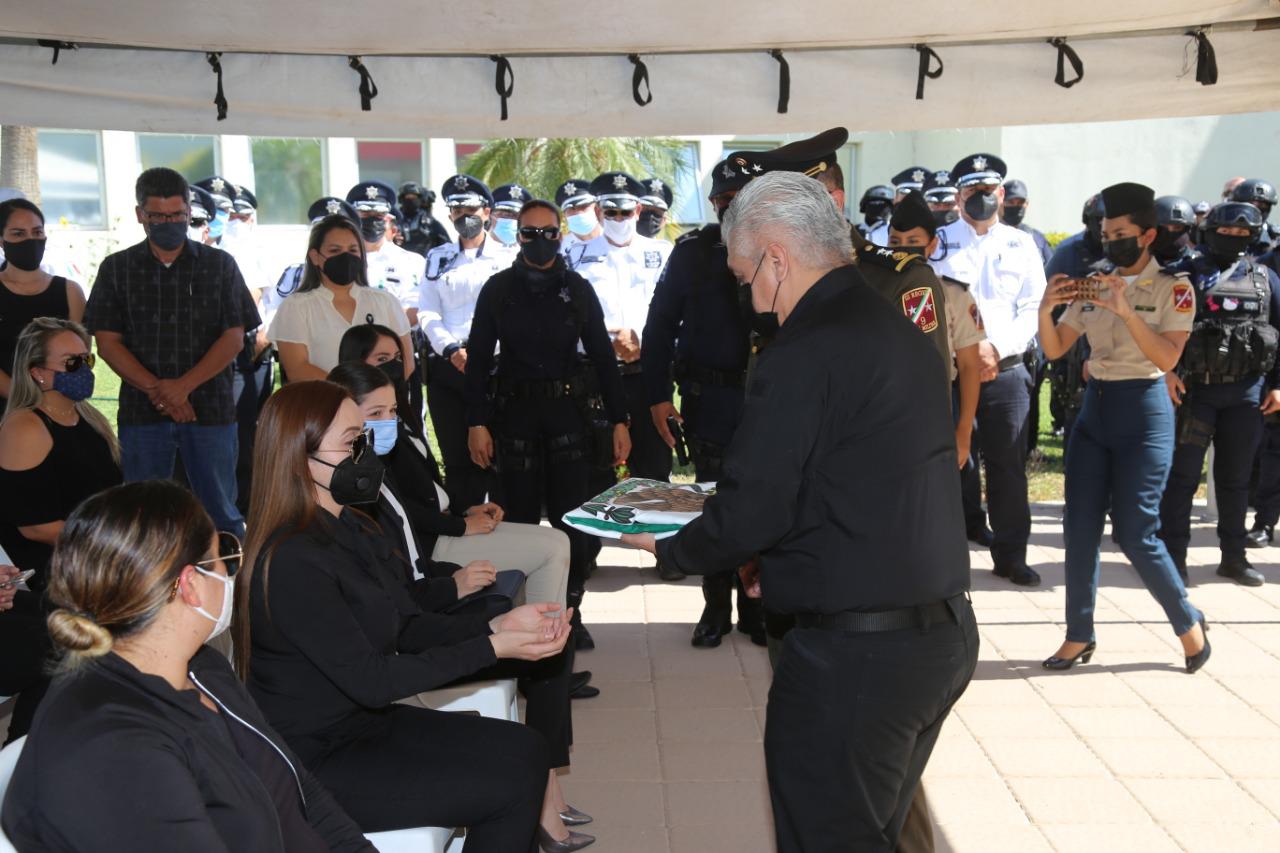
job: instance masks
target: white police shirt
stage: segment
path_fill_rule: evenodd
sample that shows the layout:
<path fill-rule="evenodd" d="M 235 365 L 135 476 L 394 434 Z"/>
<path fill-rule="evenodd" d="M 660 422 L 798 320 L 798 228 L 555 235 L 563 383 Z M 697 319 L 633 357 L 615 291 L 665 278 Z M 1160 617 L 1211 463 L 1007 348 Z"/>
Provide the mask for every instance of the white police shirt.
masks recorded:
<path fill-rule="evenodd" d="M 866 239 L 875 245 L 885 247 L 889 247 L 889 222 L 886 220 L 881 220 L 867 230 Z"/>
<path fill-rule="evenodd" d="M 659 277 L 673 247 L 671 243 L 636 234 L 627 246 L 614 246 L 603 234 L 590 241 L 573 246 L 566 253 L 567 265 L 590 282 L 602 306 L 606 329 L 633 329 L 639 338 L 644 328 L 650 303 Z"/>
<path fill-rule="evenodd" d="M 517 251 L 487 236 L 478 249 L 463 249 L 456 241 L 433 248 L 426 256 L 423 279 L 419 291 L 419 323 L 435 352 L 441 356 L 450 345 L 460 345 L 468 338 L 479 292 L 492 275 L 512 265 Z"/>
<path fill-rule="evenodd" d="M 422 256 L 399 247 L 391 239 L 386 239 L 378 250 L 367 253 L 367 273 L 369 286 L 375 289 L 388 291 L 397 298 L 406 311 L 419 308 L 419 288 L 422 272 Z"/>
<path fill-rule="evenodd" d="M 930 263 L 939 276 L 946 275 L 968 284 L 985 327 L 986 335 L 1001 359 L 1024 353 L 1036 337 L 1038 330 L 1038 309 L 1046 287 L 1046 280 L 1041 256 L 1031 236 L 1020 230 L 997 221 L 985 234 L 979 235 L 967 221 L 962 218 L 939 229 L 940 246 L 937 255 Z"/>
<path fill-rule="evenodd" d="M 296 291 L 300 284 L 304 270 L 304 264 L 298 263 L 286 267 L 279 277 L 275 285 L 265 288 L 262 292 L 259 307 L 259 313 L 262 320 L 262 325 L 269 328 L 274 317 L 280 306 L 287 297 Z"/>

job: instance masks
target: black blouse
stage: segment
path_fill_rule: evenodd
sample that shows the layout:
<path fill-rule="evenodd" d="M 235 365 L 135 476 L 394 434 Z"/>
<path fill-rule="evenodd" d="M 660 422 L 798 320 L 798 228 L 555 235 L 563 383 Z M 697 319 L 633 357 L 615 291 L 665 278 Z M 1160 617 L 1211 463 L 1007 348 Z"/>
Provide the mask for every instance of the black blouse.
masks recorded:
<path fill-rule="evenodd" d="M 32 295 L 16 294 L 0 282 L 0 369 L 12 376 L 16 342 L 21 332 L 31 320 L 37 317 L 52 317 L 62 319 L 70 319 L 67 279 L 60 277 L 54 277 L 42 292 Z"/>

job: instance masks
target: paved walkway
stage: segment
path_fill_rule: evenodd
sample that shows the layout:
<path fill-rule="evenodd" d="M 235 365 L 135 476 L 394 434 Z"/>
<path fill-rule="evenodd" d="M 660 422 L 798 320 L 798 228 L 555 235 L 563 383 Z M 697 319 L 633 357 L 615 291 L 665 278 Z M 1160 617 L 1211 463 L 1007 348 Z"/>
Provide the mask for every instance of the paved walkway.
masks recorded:
<path fill-rule="evenodd" d="M 1062 642 L 1063 578 L 1059 507 L 1035 507 L 1031 559 L 1045 582 L 1030 592 L 994 580 L 986 551 L 972 551 L 974 600 L 983 639 L 976 678 L 944 729 L 926 776 L 939 850 L 976 851 L 1244 851 L 1280 850 L 1280 562 L 1280 547 L 1251 553 L 1269 585 L 1251 591 L 1215 577 L 1217 554 L 1212 525 L 1197 525 L 1191 550 L 1192 600 L 1208 614 L 1214 653 L 1206 669 L 1192 678 L 1181 671 L 1181 651 L 1158 607 L 1114 547 L 1104 553 L 1098 612 L 1098 652 L 1092 664 L 1067 673 L 1046 673 L 1038 664 Z M 579 656 L 579 666 L 594 670 L 601 697 L 575 703 L 575 765 L 564 781 L 570 800 L 594 815 L 600 853 L 758 853 L 773 849 L 761 743 L 770 673 L 766 653 L 739 634 L 716 651 L 692 649 L 688 637 L 702 607 L 697 581 L 661 584 L 644 553 L 607 546 L 585 610 L 599 648 Z"/>

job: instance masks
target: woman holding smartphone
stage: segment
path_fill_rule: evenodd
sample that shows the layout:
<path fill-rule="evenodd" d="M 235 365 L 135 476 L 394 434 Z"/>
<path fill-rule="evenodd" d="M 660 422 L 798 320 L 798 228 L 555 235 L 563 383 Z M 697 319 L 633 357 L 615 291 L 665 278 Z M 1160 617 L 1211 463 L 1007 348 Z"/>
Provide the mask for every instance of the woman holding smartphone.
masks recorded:
<path fill-rule="evenodd" d="M 1103 223 L 1104 250 L 1115 271 L 1084 281 L 1057 274 L 1050 280 L 1039 310 L 1040 343 L 1049 360 L 1063 356 L 1081 335 L 1087 336 L 1092 350 L 1084 402 L 1066 455 L 1064 532 L 1066 549 L 1066 639 L 1057 652 L 1042 663 L 1046 669 L 1067 670 L 1078 662 L 1088 663 L 1095 651 L 1094 614 L 1099 572 L 1100 543 L 1107 511 L 1112 513 L 1117 541 L 1143 582 L 1162 607 L 1184 649 L 1186 671 L 1191 674 L 1203 666 L 1210 655 L 1203 614 L 1192 606 L 1167 549 L 1158 537 L 1160 500 L 1170 468 L 1174 441 L 1174 411 L 1162 377 L 1178 363 L 1194 319 L 1195 300 L 1188 280 L 1162 272 L 1149 251 L 1157 233 L 1153 190 L 1137 183 L 1119 183 L 1101 191 L 1107 213 Z M 1056 325 L 1051 312 L 1060 304 L 1069 306 Z"/>

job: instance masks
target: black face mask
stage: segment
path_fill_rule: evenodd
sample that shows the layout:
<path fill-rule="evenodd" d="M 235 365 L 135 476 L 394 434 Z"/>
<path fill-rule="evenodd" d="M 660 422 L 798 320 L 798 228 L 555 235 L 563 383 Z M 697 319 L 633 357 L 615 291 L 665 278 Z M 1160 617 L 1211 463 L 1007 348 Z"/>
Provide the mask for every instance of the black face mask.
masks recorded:
<path fill-rule="evenodd" d="M 956 221 L 959 217 L 958 209 L 952 208 L 951 209 L 940 211 L 933 211 L 933 217 L 936 224 L 940 227 Z"/>
<path fill-rule="evenodd" d="M 320 484 L 315 484 L 330 492 L 335 502 L 343 506 L 347 506 L 372 503 L 376 501 L 379 495 L 385 470 L 382 463 L 370 445 L 362 454 L 358 460 L 348 457 L 336 466 L 314 456 L 310 458 L 333 469 L 330 483 L 327 488 Z"/>
<path fill-rule="evenodd" d="M 147 233 L 149 240 L 160 249 L 166 251 L 174 251 L 184 244 L 187 238 L 188 223 L 184 221 L 176 222 L 153 223 L 148 226 Z"/>
<path fill-rule="evenodd" d="M 26 271 L 33 271 L 39 268 L 43 258 L 47 240 L 44 238 L 14 242 L 4 241 L 3 245 L 6 261 L 19 269 Z"/>
<path fill-rule="evenodd" d="M 637 225 L 637 233 L 643 236 L 653 238 L 660 232 L 665 217 L 665 213 L 658 211 L 644 211 L 639 215 Z"/>
<path fill-rule="evenodd" d="M 888 218 L 892 212 L 892 204 L 884 199 L 866 202 L 866 209 L 864 213 L 864 223 L 870 226 L 874 225 Z"/>
<path fill-rule="evenodd" d="M 1150 248 L 1154 257 L 1163 264 L 1175 260 L 1182 255 L 1189 242 L 1189 234 L 1185 231 L 1173 231 L 1161 226 L 1157 231 L 1157 236 Z"/>
<path fill-rule="evenodd" d="M 407 382 L 404 376 L 404 363 L 399 359 L 392 359 L 376 366 L 377 368 L 385 374 L 392 382 L 398 402 L 407 391 Z"/>
<path fill-rule="evenodd" d="M 1104 242 L 1103 249 L 1105 257 L 1119 268 L 1129 268 L 1138 263 L 1143 253 L 1143 248 L 1138 243 L 1138 238 L 1134 236 Z"/>
<path fill-rule="evenodd" d="M 1017 227 L 1024 221 L 1026 210 L 1025 206 L 1014 206 L 1006 205 L 1002 211 L 1001 218 L 1004 223 L 1012 227 Z"/>
<path fill-rule="evenodd" d="M 363 237 L 367 242 L 374 243 L 378 242 L 384 238 L 386 232 L 387 224 L 385 219 L 381 217 L 369 217 L 360 219 L 361 232 Z"/>
<path fill-rule="evenodd" d="M 1205 234 L 1205 245 L 1211 258 L 1220 269 L 1225 269 L 1238 260 L 1245 253 L 1252 241 L 1251 236 L 1231 236 L 1221 234 L 1214 229 Z"/>
<path fill-rule="evenodd" d="M 526 261 L 531 267 L 540 268 L 544 267 L 558 255 L 561 244 L 559 240 L 549 240 L 539 236 L 528 242 L 520 242 L 520 251 Z"/>
<path fill-rule="evenodd" d="M 350 285 L 358 279 L 363 266 L 362 259 L 358 255 L 348 252 L 344 252 L 326 259 L 322 267 L 325 276 L 334 284 L 340 286 Z"/>
<path fill-rule="evenodd" d="M 964 209 L 970 219 L 976 222 L 984 222 L 990 220 L 997 212 L 1000 203 L 993 192 L 976 192 L 965 200 Z"/>
<path fill-rule="evenodd" d="M 401 208 L 406 217 L 413 217 L 420 211 L 421 207 L 420 202 L 416 200 L 406 200 L 401 200 Z"/>
<path fill-rule="evenodd" d="M 479 235 L 482 231 L 484 227 L 484 222 L 478 214 L 462 216 L 452 222 L 460 238 L 465 239 L 471 239 Z"/>
<path fill-rule="evenodd" d="M 1085 240 L 1095 252 L 1102 252 L 1102 223 L 1101 219 L 1090 219 L 1085 222 Z"/>

